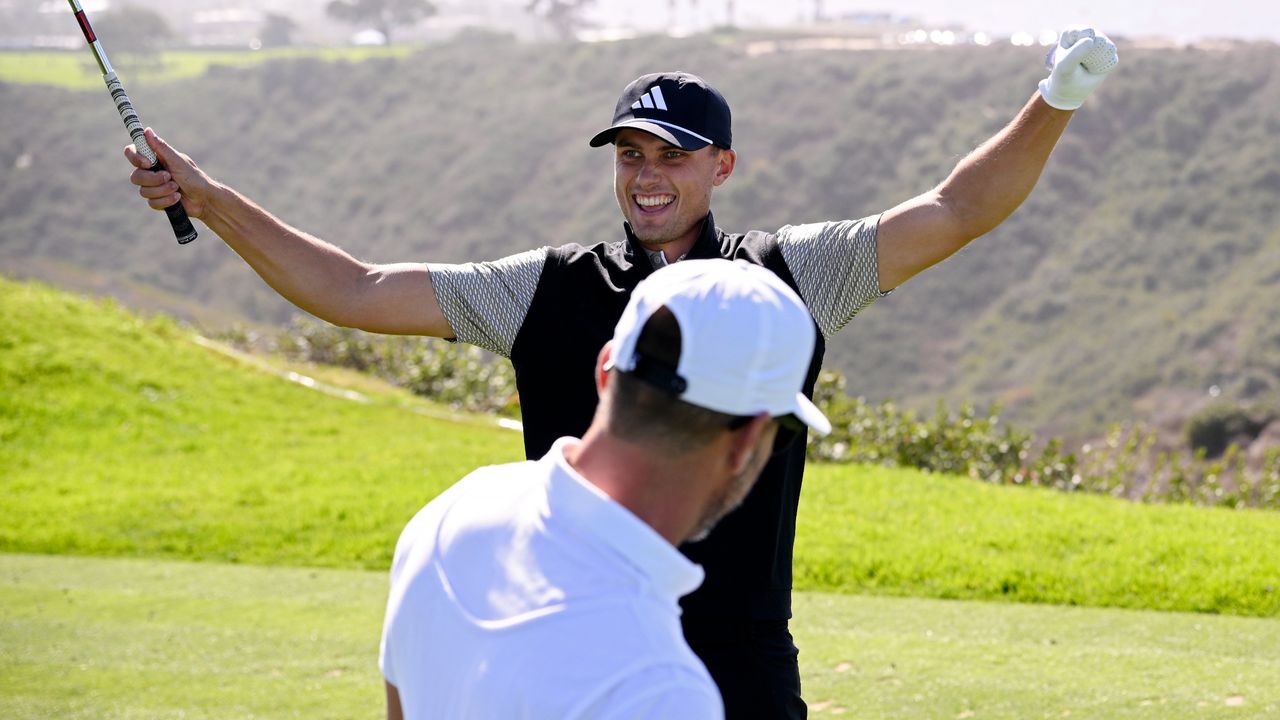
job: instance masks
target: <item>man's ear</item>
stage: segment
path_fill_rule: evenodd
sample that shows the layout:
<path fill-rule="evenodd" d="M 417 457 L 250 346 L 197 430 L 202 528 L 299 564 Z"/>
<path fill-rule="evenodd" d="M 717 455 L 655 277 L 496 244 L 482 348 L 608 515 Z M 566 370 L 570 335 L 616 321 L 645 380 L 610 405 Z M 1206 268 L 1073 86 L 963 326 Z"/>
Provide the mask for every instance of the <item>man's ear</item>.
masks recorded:
<path fill-rule="evenodd" d="M 598 395 L 602 395 L 605 388 L 608 382 L 608 371 L 606 368 L 612 358 L 613 348 L 613 340 L 611 339 L 605 343 L 598 355 L 596 365 L 596 385 Z"/>
<path fill-rule="evenodd" d="M 736 165 L 736 152 L 731 149 L 720 149 L 714 182 L 714 186 L 718 187 L 724 183 L 731 175 Z"/>
<path fill-rule="evenodd" d="M 729 451 L 729 466 L 734 475 L 742 473 L 747 468 L 754 458 L 754 452 L 771 422 L 771 418 L 767 412 L 761 412 L 748 423 L 742 427 L 731 431 L 732 435 Z"/>

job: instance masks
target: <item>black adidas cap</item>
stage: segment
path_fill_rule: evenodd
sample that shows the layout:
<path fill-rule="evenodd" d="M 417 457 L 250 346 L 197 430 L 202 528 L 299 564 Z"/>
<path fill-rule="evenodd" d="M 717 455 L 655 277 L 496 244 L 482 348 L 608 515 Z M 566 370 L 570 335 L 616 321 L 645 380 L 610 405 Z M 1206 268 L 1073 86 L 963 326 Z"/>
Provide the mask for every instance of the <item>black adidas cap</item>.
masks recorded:
<path fill-rule="evenodd" d="M 681 72 L 646 74 L 631 82 L 624 90 L 616 106 L 611 127 L 595 135 L 589 143 L 593 148 L 611 143 L 622 128 L 633 128 L 646 131 L 686 150 L 696 150 L 711 144 L 728 149 L 732 143 L 731 116 L 729 106 L 721 94 L 698 76 Z"/>

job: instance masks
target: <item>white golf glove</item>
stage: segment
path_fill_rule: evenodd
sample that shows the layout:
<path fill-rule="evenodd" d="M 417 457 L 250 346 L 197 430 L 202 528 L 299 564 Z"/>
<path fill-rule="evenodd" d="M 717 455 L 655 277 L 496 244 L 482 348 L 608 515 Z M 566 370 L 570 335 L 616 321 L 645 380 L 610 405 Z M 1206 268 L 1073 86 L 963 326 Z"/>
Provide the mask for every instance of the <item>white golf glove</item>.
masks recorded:
<path fill-rule="evenodd" d="M 1039 91 L 1044 100 L 1052 107 L 1063 110 L 1074 110 L 1080 107 L 1086 98 L 1119 63 L 1118 53 L 1113 42 L 1103 34 L 1090 27 L 1077 25 L 1064 30 L 1046 58 L 1046 65 L 1051 71 L 1048 77 L 1039 83 Z"/>

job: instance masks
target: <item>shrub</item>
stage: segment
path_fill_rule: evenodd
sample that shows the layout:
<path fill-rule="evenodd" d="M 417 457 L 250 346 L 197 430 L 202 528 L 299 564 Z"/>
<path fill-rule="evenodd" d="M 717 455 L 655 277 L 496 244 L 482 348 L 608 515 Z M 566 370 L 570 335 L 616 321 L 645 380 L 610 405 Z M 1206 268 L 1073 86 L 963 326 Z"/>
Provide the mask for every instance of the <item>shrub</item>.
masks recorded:
<path fill-rule="evenodd" d="M 1203 450 L 1208 458 L 1216 458 L 1222 456 L 1232 442 L 1245 438 L 1254 439 L 1267 423 L 1253 418 L 1247 410 L 1234 404 L 1226 402 L 1216 402 L 1208 405 L 1195 414 L 1187 421 L 1185 433 L 1187 442 L 1193 450 Z"/>
<path fill-rule="evenodd" d="M 870 462 L 912 467 L 997 481 L 1020 470 L 1031 445 L 1030 435 L 999 423 L 998 407 L 983 415 L 967 403 L 954 414 L 940 401 L 932 418 L 918 418 L 913 412 L 900 410 L 891 401 L 873 407 L 861 398 L 849 398 L 843 375 L 834 371 L 822 371 L 815 393 L 815 401 L 832 422 L 833 432 L 824 438 L 816 438 L 810 443 L 809 454 L 812 459 L 837 462 Z"/>
<path fill-rule="evenodd" d="M 967 403 L 954 412 L 940 401 L 931 417 L 922 417 L 889 401 L 875 406 L 849 395 L 843 374 L 827 369 L 820 374 L 813 399 L 832 422 L 832 434 L 809 442 L 809 458 L 825 462 L 886 464 L 961 475 L 992 483 L 1049 487 L 1064 491 L 1103 494 L 1145 502 L 1191 503 L 1236 508 L 1251 507 L 1280 508 L 1280 448 L 1269 449 L 1259 468 L 1250 471 L 1234 438 L 1256 436 L 1263 424 L 1241 409 L 1223 404 L 1210 406 L 1193 417 L 1186 430 L 1193 449 L 1190 453 L 1160 452 L 1157 431 L 1138 424 L 1112 425 L 1102 441 L 1069 453 L 1060 438 L 1051 438 L 1038 449 L 1033 434 L 1001 423 L 998 406 L 982 413 Z M 220 335 L 224 341 L 249 349 L 273 351 L 295 360 L 343 366 L 366 372 L 460 410 L 519 416 L 519 403 L 511 365 L 478 348 L 428 338 L 376 335 L 339 327 L 301 316 L 271 339 L 238 328 Z"/>
<path fill-rule="evenodd" d="M 474 346 L 448 343 L 433 338 L 374 334 L 335 326 L 312 318 L 299 316 L 273 338 L 265 338 L 237 327 L 220 335 L 223 341 L 245 348 L 275 352 L 293 360 L 351 368 L 368 373 L 459 410 L 493 413 L 509 417 L 519 417 L 519 404 L 514 374 L 510 364 Z"/>

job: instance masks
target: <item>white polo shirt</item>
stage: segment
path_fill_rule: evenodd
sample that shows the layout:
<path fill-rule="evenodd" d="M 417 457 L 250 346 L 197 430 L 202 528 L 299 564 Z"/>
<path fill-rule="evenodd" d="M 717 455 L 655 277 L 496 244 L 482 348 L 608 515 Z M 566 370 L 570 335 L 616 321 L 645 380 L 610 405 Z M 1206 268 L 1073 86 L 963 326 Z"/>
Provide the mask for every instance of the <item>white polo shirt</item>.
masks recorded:
<path fill-rule="evenodd" d="M 406 718 L 528 719 L 593 718 L 723 718 L 722 699 L 704 666 L 687 646 L 680 627 L 678 599 L 701 585 L 704 573 L 651 528 L 574 471 L 564 459 L 564 448 L 577 440 L 562 437 L 541 460 L 482 468 L 472 473 L 424 507 L 407 525 L 396 547 L 380 655 L 382 674 L 397 687 Z"/>

